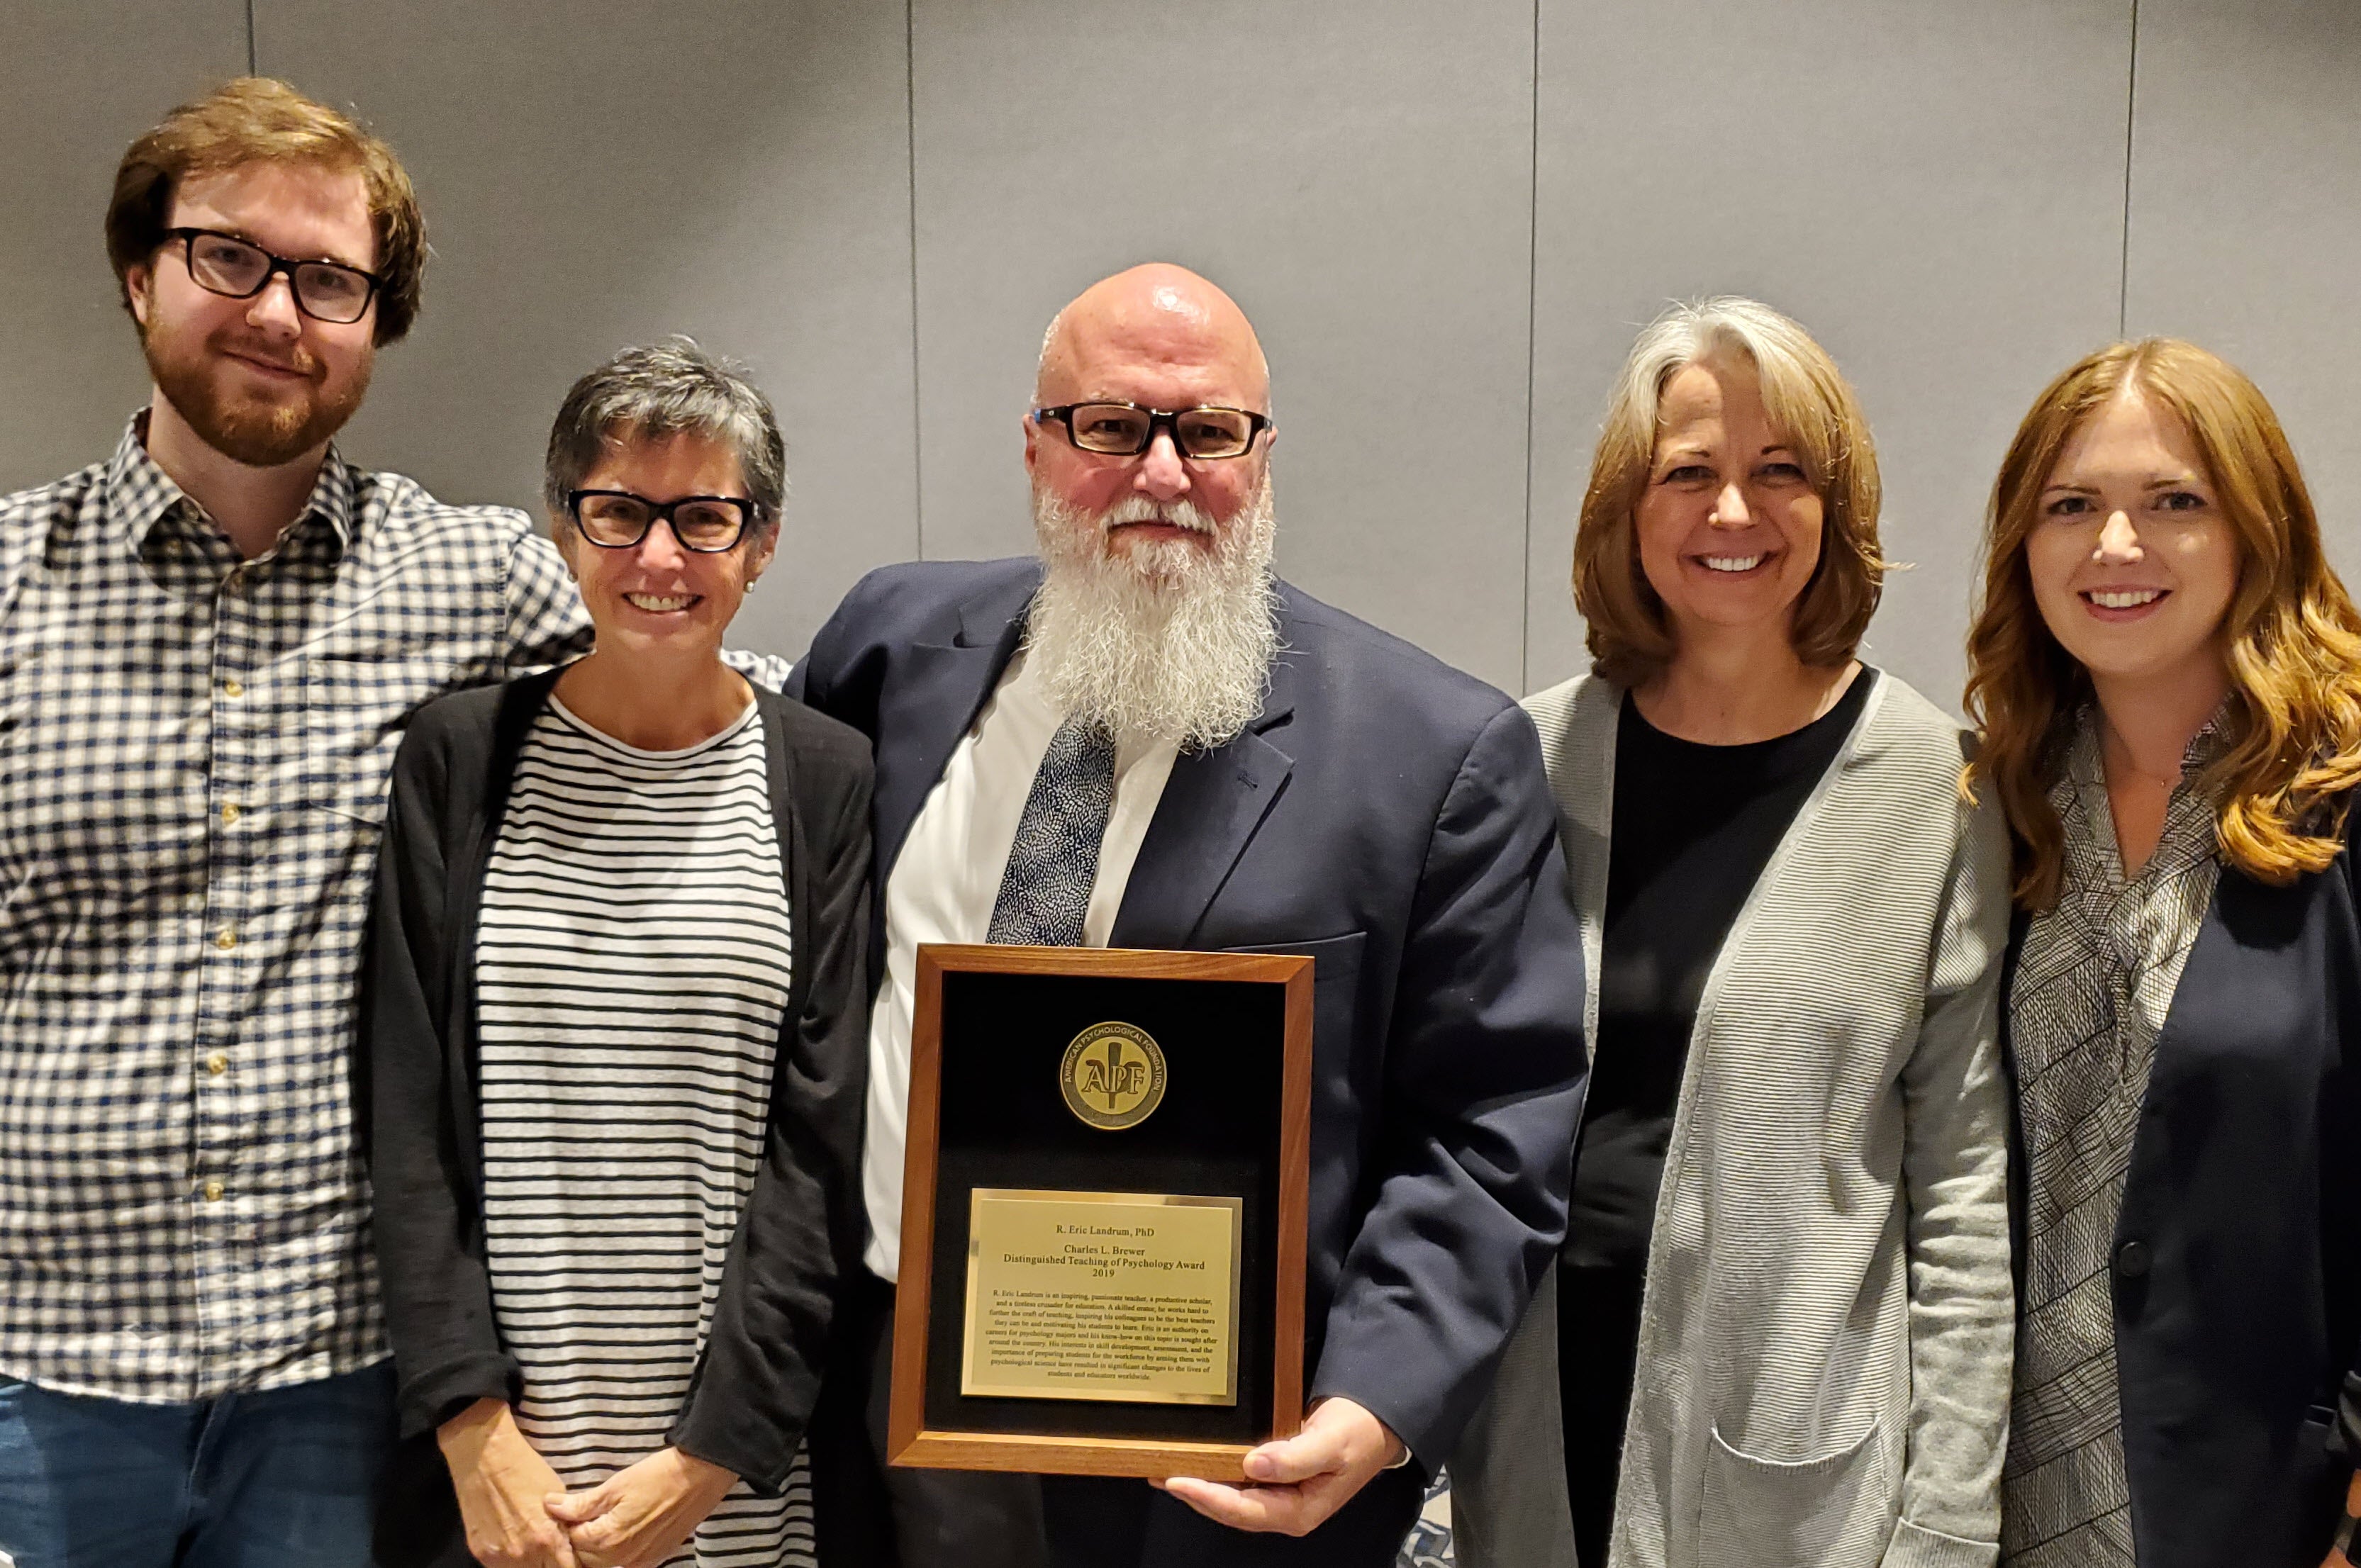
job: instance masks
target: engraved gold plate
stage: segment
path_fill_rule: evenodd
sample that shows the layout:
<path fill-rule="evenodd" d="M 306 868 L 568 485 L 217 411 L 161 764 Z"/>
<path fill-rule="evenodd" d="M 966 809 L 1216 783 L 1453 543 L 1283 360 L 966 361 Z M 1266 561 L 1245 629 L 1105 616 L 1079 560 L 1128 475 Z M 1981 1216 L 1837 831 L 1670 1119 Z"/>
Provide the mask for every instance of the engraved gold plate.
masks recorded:
<path fill-rule="evenodd" d="M 1122 1022 L 1102 1022 L 1081 1031 L 1065 1049 L 1060 1069 L 1060 1087 L 1067 1107 L 1085 1124 L 1108 1131 L 1125 1130 L 1143 1123 L 1162 1102 L 1166 1087 L 1166 1061 L 1161 1048 L 1145 1030 Z"/>
<path fill-rule="evenodd" d="M 1220 1405 L 1237 1403 L 1240 1198 L 986 1189 L 972 1191 L 961 1395 Z"/>

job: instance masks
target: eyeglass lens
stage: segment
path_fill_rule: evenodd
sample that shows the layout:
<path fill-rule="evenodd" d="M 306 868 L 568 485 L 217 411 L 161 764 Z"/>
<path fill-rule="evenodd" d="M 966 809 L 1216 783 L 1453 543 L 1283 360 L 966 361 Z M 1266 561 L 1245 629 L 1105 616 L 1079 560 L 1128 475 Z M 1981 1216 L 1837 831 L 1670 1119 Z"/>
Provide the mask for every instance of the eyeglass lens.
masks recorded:
<path fill-rule="evenodd" d="M 1119 404 L 1082 404 L 1072 410 L 1069 422 L 1072 444 L 1086 450 L 1111 455 L 1134 455 L 1148 448 L 1156 421 L 1150 411 Z M 1175 444 L 1184 455 L 1200 458 L 1236 456 L 1246 451 L 1254 435 L 1254 421 L 1244 411 L 1221 408 L 1206 407 L 1178 411 L 1172 421 Z"/>
<path fill-rule="evenodd" d="M 581 496 L 576 511 L 585 535 L 594 543 L 611 548 L 637 544 L 663 509 L 637 496 L 599 493 Z M 670 508 L 670 525 L 682 546 L 692 551 L 717 552 L 728 550 L 736 543 L 744 524 L 744 510 L 725 499 L 691 499 Z"/>
<path fill-rule="evenodd" d="M 192 277 L 203 288 L 236 298 L 248 297 L 261 291 L 271 272 L 273 258 L 258 247 L 227 236 L 200 234 L 189 236 L 188 256 Z M 295 297 L 304 312 L 324 322 L 346 323 L 358 320 L 368 307 L 372 289 L 366 274 L 325 261 L 295 262 L 289 269 Z"/>

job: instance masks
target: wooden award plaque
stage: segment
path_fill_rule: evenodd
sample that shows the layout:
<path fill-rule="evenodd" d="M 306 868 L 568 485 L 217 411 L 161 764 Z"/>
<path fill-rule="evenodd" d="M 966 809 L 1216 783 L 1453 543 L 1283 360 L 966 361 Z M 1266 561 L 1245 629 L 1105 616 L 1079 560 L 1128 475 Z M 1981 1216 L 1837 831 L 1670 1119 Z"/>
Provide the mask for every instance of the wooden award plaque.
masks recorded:
<path fill-rule="evenodd" d="M 891 1464 L 963 1469 L 1241 1481 L 1243 1457 L 1257 1443 L 1298 1431 L 1301 1417 L 1313 959 L 1288 954 L 929 945 L 918 948 L 888 1439 Z"/>

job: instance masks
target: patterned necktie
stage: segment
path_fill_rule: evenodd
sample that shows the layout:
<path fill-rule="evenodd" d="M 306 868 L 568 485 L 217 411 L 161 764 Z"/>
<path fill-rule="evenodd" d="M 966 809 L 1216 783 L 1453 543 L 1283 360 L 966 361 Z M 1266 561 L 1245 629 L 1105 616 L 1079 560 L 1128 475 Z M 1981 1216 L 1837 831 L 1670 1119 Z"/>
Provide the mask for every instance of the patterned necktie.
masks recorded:
<path fill-rule="evenodd" d="M 1007 860 L 986 938 L 994 944 L 1081 946 L 1102 840 L 1112 808 L 1115 751 L 1114 740 L 1101 726 L 1069 718 L 1054 734 L 1033 781 Z"/>

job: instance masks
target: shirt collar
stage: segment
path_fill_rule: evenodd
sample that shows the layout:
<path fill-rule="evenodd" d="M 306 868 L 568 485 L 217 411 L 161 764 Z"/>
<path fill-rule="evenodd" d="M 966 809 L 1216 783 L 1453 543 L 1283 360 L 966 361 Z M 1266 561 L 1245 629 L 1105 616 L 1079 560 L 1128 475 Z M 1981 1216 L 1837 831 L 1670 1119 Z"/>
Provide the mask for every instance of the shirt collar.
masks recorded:
<path fill-rule="evenodd" d="M 2100 717 L 2095 702 L 2086 702 L 2077 710 L 2063 783 L 2071 788 L 2104 788 L 2100 747 Z M 2180 768 L 2180 787 L 2194 790 L 2203 771 L 2221 759 L 2230 749 L 2229 725 L 2232 699 L 2226 696 L 2185 747 Z"/>
<path fill-rule="evenodd" d="M 2185 749 L 2182 762 L 2182 779 L 2193 789 L 2200 774 L 2225 756 L 2231 749 L 2230 730 L 2232 698 L 2226 696 Z"/>
<path fill-rule="evenodd" d="M 2157 848 L 2135 882 L 2151 882 L 2174 874 L 2213 854 L 2216 847 L 2215 811 L 2210 791 L 2203 787 L 2202 773 L 2229 751 L 2230 699 L 2226 697 L 2184 749 L 2180 781 L 2169 801 L 2164 827 Z M 2101 754 L 2100 718 L 2095 703 L 2085 703 L 2078 712 L 2063 773 L 2051 791 L 2051 802 L 2060 817 L 2070 857 L 2109 869 L 2110 876 L 2095 880 L 2117 884 L 2121 874 Z"/>
<path fill-rule="evenodd" d="M 203 517 L 202 510 L 149 455 L 144 444 L 150 411 L 143 409 L 130 420 L 108 466 L 107 506 L 110 521 L 135 551 L 143 548 L 159 524 L 183 511 L 192 518 Z M 331 443 L 306 505 L 287 532 L 309 526 L 324 526 L 332 542 L 332 554 L 339 555 L 349 543 L 355 508 L 354 472 Z"/>

